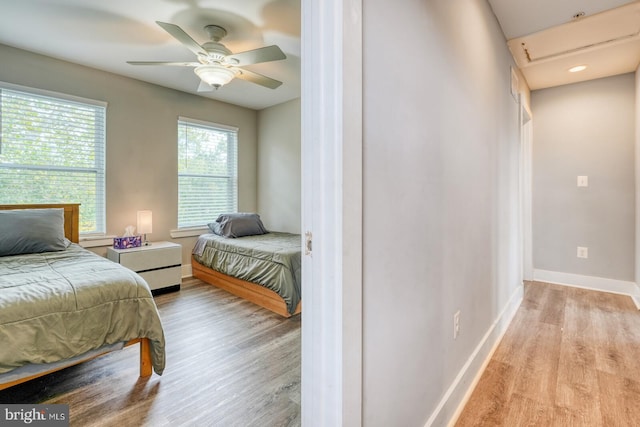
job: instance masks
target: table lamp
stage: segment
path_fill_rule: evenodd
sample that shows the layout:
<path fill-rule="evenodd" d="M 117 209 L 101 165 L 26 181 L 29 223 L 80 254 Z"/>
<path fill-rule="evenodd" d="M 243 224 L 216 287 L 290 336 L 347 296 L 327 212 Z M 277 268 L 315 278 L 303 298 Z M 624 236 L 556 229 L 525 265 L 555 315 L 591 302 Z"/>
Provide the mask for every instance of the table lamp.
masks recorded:
<path fill-rule="evenodd" d="M 137 229 L 138 233 L 144 235 L 144 245 L 150 245 L 147 239 L 147 233 L 152 233 L 152 211 L 148 210 L 144 210 L 140 211 L 137 211 Z"/>

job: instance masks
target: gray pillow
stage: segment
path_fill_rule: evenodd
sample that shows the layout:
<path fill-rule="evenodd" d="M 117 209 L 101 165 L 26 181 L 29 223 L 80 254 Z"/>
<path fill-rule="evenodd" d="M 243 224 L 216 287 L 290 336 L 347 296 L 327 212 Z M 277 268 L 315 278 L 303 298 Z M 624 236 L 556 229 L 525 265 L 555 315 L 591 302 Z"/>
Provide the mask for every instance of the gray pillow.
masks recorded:
<path fill-rule="evenodd" d="M 221 236 L 234 238 L 239 237 L 265 234 L 268 232 L 265 228 L 258 214 L 252 213 L 232 213 L 228 214 L 222 214 L 217 218 L 215 222 L 207 224 L 213 233 Z"/>
<path fill-rule="evenodd" d="M 24 210 L 0 210 L 0 256 L 57 251 L 65 250 L 70 243 L 64 236 L 64 209 L 26 209 Z"/>

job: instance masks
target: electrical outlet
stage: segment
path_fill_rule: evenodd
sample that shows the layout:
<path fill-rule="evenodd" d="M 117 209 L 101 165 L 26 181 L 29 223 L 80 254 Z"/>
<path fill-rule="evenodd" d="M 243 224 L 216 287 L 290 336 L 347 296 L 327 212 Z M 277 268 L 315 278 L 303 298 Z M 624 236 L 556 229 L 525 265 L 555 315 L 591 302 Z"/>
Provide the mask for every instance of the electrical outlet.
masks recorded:
<path fill-rule="evenodd" d="M 454 339 L 457 339 L 458 334 L 459 336 L 460 328 L 460 310 L 458 310 L 454 315 Z"/>
<path fill-rule="evenodd" d="M 577 257 L 587 259 L 588 257 L 588 247 L 577 247 Z"/>

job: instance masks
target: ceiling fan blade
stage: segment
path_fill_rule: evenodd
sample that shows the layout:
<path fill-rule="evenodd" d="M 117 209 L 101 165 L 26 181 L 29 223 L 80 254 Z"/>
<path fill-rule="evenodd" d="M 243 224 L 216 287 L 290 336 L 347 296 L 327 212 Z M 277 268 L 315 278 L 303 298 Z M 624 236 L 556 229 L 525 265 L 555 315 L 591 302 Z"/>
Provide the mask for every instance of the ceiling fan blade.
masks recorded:
<path fill-rule="evenodd" d="M 156 61 L 127 61 L 128 64 L 135 65 L 157 65 L 176 66 L 180 66 L 195 67 L 203 64 L 196 62 L 178 62 Z"/>
<path fill-rule="evenodd" d="M 199 85 L 197 89 L 197 92 L 212 92 L 215 90 L 212 86 L 201 80 Z"/>
<path fill-rule="evenodd" d="M 244 69 L 238 69 L 240 72 L 235 76 L 238 78 L 260 85 L 271 89 L 275 89 L 281 85 L 282 85 L 282 82 L 254 72 Z"/>
<path fill-rule="evenodd" d="M 197 55 L 203 55 L 207 56 L 208 54 L 196 41 L 183 30 L 178 26 L 173 24 L 157 21 L 155 22 L 176 39 L 182 43 L 186 47 L 190 50 Z"/>
<path fill-rule="evenodd" d="M 274 45 L 265 47 L 229 55 L 225 59 L 227 63 L 234 65 L 242 66 L 266 62 L 286 59 L 286 56 L 278 46 Z"/>

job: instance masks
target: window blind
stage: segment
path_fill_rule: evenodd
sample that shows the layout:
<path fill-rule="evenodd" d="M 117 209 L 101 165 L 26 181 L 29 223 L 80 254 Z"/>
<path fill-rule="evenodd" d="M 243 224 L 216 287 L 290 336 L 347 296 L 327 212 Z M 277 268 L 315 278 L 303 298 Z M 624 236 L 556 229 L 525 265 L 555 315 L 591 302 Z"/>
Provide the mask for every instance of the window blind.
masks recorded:
<path fill-rule="evenodd" d="M 201 226 L 213 221 L 220 213 L 237 212 L 237 179 L 237 128 L 181 117 L 178 121 L 178 228 Z"/>
<path fill-rule="evenodd" d="M 80 233 L 105 233 L 105 127 L 106 107 L 104 103 L 87 100 L 79 101 L 75 98 L 57 94 L 53 96 L 36 91 L 0 87 L 0 204 L 47 203 L 80 203 Z"/>

